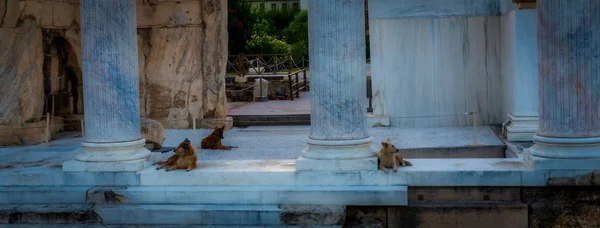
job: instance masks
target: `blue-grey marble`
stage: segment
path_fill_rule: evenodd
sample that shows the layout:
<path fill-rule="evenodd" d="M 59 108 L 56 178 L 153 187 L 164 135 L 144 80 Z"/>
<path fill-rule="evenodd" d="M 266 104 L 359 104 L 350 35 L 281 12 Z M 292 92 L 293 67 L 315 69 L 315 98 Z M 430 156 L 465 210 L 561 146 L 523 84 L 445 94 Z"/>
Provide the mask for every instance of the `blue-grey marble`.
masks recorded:
<path fill-rule="evenodd" d="M 311 128 L 310 139 L 323 140 L 343 140 L 364 139 L 369 137 L 366 127 L 367 122 L 366 109 L 366 80 L 365 27 L 364 0 L 329 0 L 325 1 L 309 1 L 309 53 L 311 61 Z"/>
<path fill-rule="evenodd" d="M 502 79 L 503 83 L 505 111 L 516 117 L 538 117 L 538 73 L 537 62 L 538 58 L 537 53 L 537 29 L 536 10 L 513 10 L 502 16 L 501 21 Z M 506 121 L 509 116 L 505 116 Z"/>
<path fill-rule="evenodd" d="M 459 16 L 499 16 L 501 8 L 499 0 L 369 0 L 369 19 L 391 19 L 417 17 L 436 17 Z"/>
<path fill-rule="evenodd" d="M 537 5 L 538 38 L 539 62 L 539 105 L 540 127 L 537 135 L 552 138 L 588 138 L 597 143 L 600 139 L 600 97 L 600 0 L 538 0 Z"/>
<path fill-rule="evenodd" d="M 81 0 L 80 11 L 81 18 L 82 64 L 85 118 L 85 135 L 84 142 L 93 143 L 104 143 L 133 141 L 142 139 L 140 132 L 140 113 L 139 96 L 138 61 L 135 0 L 105 0 L 101 1 L 89 0 Z"/>

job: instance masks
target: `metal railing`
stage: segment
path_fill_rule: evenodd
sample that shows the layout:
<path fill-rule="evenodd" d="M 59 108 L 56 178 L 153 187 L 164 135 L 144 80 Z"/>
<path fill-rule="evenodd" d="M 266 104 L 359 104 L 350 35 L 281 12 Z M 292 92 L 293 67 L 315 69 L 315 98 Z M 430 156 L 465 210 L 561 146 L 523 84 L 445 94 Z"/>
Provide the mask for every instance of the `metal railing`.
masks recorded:
<path fill-rule="evenodd" d="M 307 91 L 308 89 L 307 78 L 306 69 L 302 69 L 294 72 L 290 72 L 288 75 L 289 91 L 290 89 L 289 99 L 292 100 L 295 98 L 299 98 L 300 96 L 300 91 Z M 302 71 L 303 76 L 301 81 L 299 75 Z"/>

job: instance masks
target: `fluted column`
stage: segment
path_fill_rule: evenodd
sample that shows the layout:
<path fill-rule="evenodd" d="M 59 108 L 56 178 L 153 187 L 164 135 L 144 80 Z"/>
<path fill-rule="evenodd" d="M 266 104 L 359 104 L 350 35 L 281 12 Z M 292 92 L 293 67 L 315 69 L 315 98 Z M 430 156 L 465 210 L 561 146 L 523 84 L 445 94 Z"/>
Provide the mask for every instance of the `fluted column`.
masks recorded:
<path fill-rule="evenodd" d="M 87 167 L 85 171 L 107 171 L 106 169 L 117 171 L 121 169 L 113 164 L 117 162 L 143 162 L 149 155 L 149 151 L 143 147 L 145 141 L 140 131 L 138 64 L 135 0 L 81 0 L 80 6 L 82 51 L 82 61 L 84 101 L 85 135 L 82 144 L 83 151 L 76 156 L 76 161 L 92 163 L 94 167 Z M 107 166 L 102 163 L 114 163 Z"/>
<path fill-rule="evenodd" d="M 586 160 L 580 158 L 600 158 L 600 11 L 600 0 L 537 0 L 539 75 L 539 112 L 540 124 L 539 129 L 534 139 L 535 144 L 530 150 L 533 155 L 537 157 Z"/>
<path fill-rule="evenodd" d="M 311 63 L 311 131 L 308 137 L 308 146 L 301 156 L 306 159 L 355 159 L 373 157 L 373 152 L 370 148 L 372 142 L 366 127 L 366 70 L 364 0 L 315 0 L 309 2 L 309 52 Z"/>

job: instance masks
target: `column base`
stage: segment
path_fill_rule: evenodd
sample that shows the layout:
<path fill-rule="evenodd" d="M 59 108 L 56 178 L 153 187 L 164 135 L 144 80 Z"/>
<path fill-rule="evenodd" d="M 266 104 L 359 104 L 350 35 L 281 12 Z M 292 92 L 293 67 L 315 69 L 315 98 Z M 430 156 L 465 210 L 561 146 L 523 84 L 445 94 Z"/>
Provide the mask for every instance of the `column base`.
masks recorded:
<path fill-rule="evenodd" d="M 532 155 L 530 150 L 526 148 L 524 156 L 527 163 L 532 169 L 539 170 L 595 170 L 600 170 L 600 158 L 582 159 L 564 159 L 540 157 Z"/>
<path fill-rule="evenodd" d="M 83 171 L 94 172 L 108 172 L 131 171 L 137 171 L 141 170 L 147 165 L 150 155 L 150 151 L 144 147 L 145 139 L 141 139 L 136 141 L 113 143 L 94 143 L 82 142 L 82 147 L 76 156 L 75 160 L 67 161 L 63 163 L 63 171 L 68 172 L 79 172 Z"/>
<path fill-rule="evenodd" d="M 537 131 L 539 127 L 539 117 L 516 117 L 509 113 L 510 124 L 506 128 L 506 136 L 507 140 L 512 142 L 525 141 L 533 141 L 533 138 Z"/>
<path fill-rule="evenodd" d="M 303 151 L 302 156 L 297 159 L 296 164 L 296 171 L 312 171 L 321 170 L 338 171 L 361 170 L 377 170 L 377 158 L 375 157 L 376 149 L 372 149 L 372 140 L 369 136 L 369 138 L 354 140 L 337 140 L 333 141 L 308 139 L 308 147 Z"/>
<path fill-rule="evenodd" d="M 533 168 L 537 170 L 600 170 L 600 138 L 552 138 L 535 135 L 534 140 L 535 144 L 531 147 L 524 150 L 528 164 Z"/>

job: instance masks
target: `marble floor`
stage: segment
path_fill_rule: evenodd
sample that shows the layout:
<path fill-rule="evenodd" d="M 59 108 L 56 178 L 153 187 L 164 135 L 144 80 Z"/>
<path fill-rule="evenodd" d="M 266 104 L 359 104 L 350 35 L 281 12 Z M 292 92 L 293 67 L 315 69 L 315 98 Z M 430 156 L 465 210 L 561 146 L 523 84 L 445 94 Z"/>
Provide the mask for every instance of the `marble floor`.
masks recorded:
<path fill-rule="evenodd" d="M 224 145 L 240 146 L 229 151 L 199 150 L 199 160 L 288 160 L 298 158 L 306 145 L 306 139 L 310 130 L 310 126 L 252 126 L 245 128 L 234 128 L 226 132 L 223 141 Z M 6 147 L 0 148 L 0 170 L 18 167 L 24 168 L 31 167 L 46 167 L 55 168 L 60 167 L 63 161 L 73 159 L 82 139 L 78 134 L 63 134 L 61 139 L 54 140 L 47 144 L 15 147 Z M 471 145 L 473 141 L 473 132 L 471 127 L 460 127 L 456 128 L 436 128 L 414 129 L 382 128 L 369 128 L 373 141 L 373 147 L 378 149 L 381 141 L 389 138 L 400 148 L 462 147 Z M 483 125 L 477 130 L 478 145 L 489 146 L 504 145 L 491 128 Z M 167 137 L 164 143 L 164 147 L 174 147 L 187 137 L 193 141 L 194 136 L 192 130 L 167 129 Z M 212 131 L 200 128 L 196 133 L 196 143 L 199 144 L 200 140 Z"/>

